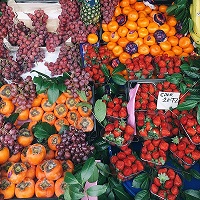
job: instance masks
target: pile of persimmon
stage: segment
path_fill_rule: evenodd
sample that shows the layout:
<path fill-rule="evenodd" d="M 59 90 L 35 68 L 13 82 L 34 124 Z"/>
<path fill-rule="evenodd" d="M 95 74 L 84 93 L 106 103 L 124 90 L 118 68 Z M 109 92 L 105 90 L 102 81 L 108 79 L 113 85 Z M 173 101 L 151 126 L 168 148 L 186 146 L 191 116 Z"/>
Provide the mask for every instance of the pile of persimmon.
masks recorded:
<path fill-rule="evenodd" d="M 111 21 L 107 24 L 102 24 L 103 33 L 102 38 L 107 44 L 107 48 L 112 51 L 115 57 L 119 57 L 120 62 L 124 64 L 127 59 L 131 58 L 136 57 L 141 54 L 147 55 L 150 54 L 154 56 L 165 54 L 167 54 L 170 56 L 187 56 L 193 52 L 194 48 L 190 40 L 189 36 L 183 36 L 182 34 L 178 33 L 176 29 L 177 21 L 175 17 L 167 15 L 167 5 L 155 5 L 155 9 L 151 9 L 150 7 L 145 5 L 143 2 L 139 2 L 135 0 L 122 0 L 115 9 L 114 15 Z"/>

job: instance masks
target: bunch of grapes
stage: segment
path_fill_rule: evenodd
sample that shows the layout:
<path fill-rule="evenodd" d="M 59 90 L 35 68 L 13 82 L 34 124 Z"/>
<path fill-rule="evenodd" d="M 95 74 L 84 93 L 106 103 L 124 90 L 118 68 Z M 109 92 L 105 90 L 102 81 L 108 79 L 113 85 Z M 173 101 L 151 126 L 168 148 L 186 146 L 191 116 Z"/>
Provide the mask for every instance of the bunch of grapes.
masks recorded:
<path fill-rule="evenodd" d="M 62 37 L 59 35 L 55 33 L 48 32 L 48 35 L 45 42 L 46 44 L 46 48 L 48 52 L 54 52 L 56 47 L 57 47 L 61 44 L 62 40 Z"/>
<path fill-rule="evenodd" d="M 119 2 L 119 0 L 100 0 L 101 6 L 102 19 L 102 23 L 104 23 L 108 24 L 111 20 L 114 15 L 115 8 Z"/>
<path fill-rule="evenodd" d="M 12 100 L 13 104 L 18 105 L 18 108 L 24 110 L 28 108 L 31 108 L 32 103 L 34 99 L 37 96 L 36 91 L 36 87 L 32 80 L 32 77 L 30 76 L 28 76 L 23 80 L 18 83 L 19 84 L 13 83 L 10 84 L 11 88 L 11 96 L 13 97 Z"/>
<path fill-rule="evenodd" d="M 9 57 L 9 52 L 7 48 L 5 46 L 3 41 L 3 37 L 0 37 L 0 59 L 4 59 Z M 0 64 L 0 71 L 2 67 Z"/>
<path fill-rule="evenodd" d="M 77 45 L 69 46 L 64 43 L 61 46 L 59 54 L 57 59 L 54 64 L 54 62 L 50 62 L 50 63 L 45 62 L 45 66 L 47 66 L 50 71 L 52 76 L 57 75 L 61 75 L 62 73 L 67 72 L 71 70 L 75 69 L 79 67 L 79 62 L 81 58 L 80 57 L 80 53 L 79 46 Z"/>
<path fill-rule="evenodd" d="M 6 122 L 3 115 L 1 113 L 0 115 L 0 149 L 3 146 L 7 146 L 9 149 L 11 154 L 16 154 L 21 151 L 23 147 L 17 142 L 18 133 L 19 133 L 18 129 L 12 123 L 8 122 Z"/>
<path fill-rule="evenodd" d="M 86 134 L 81 130 L 77 130 L 72 126 L 71 125 L 69 130 L 65 130 L 63 134 L 61 136 L 61 143 L 57 145 L 58 151 L 56 158 L 56 159 L 63 160 L 71 159 L 75 164 L 83 162 L 87 160 L 90 153 L 91 154 L 94 150 L 94 146 L 90 146 L 86 140 Z"/>

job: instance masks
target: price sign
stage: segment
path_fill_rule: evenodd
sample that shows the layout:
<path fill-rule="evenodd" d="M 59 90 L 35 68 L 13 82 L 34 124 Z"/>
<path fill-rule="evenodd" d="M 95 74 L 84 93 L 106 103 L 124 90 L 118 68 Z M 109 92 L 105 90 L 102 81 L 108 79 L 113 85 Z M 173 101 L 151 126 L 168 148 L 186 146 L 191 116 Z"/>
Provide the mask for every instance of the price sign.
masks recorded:
<path fill-rule="evenodd" d="M 171 108 L 176 108 L 178 105 L 180 93 L 176 92 L 164 92 L 160 91 L 158 96 L 157 105 L 157 109 L 162 110 L 167 110 Z"/>

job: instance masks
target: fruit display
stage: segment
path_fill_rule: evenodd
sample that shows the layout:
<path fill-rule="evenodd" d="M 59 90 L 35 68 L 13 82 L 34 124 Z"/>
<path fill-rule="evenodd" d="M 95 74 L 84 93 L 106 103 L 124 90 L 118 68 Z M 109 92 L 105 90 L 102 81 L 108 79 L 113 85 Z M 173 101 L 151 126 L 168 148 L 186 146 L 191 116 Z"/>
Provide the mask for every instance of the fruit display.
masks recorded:
<path fill-rule="evenodd" d="M 64 200 L 87 199 L 145 199 L 182 200 L 199 199 L 200 193 L 199 183 L 200 177 L 200 154 L 199 149 L 200 139 L 200 91 L 199 82 L 200 78 L 199 35 L 198 31 L 200 2 L 196 0 L 181 0 L 169 1 L 165 4 L 154 0 L 59 0 L 54 8 L 47 7 L 54 2 L 31 2 L 31 6 L 26 6 L 27 2 L 20 3 L 8 1 L 0 3 L 0 163 L 0 199 L 59 199 Z"/>

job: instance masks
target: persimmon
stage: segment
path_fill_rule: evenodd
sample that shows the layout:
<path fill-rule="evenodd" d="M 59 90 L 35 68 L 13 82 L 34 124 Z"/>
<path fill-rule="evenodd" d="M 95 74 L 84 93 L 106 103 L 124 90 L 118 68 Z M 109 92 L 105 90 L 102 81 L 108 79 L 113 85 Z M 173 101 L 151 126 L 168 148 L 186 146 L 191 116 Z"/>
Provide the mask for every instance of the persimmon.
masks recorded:
<path fill-rule="evenodd" d="M 86 105 L 81 105 L 83 106 L 78 106 L 78 112 L 79 112 L 81 116 L 85 117 L 90 116 L 92 112 L 91 108 L 90 108 Z M 91 105 L 90 103 L 89 105 Z"/>
<path fill-rule="evenodd" d="M 42 118 L 44 111 L 41 107 L 32 107 L 30 110 L 29 115 L 29 119 L 33 121 L 40 121 Z"/>
<path fill-rule="evenodd" d="M 183 49 L 184 52 L 187 53 L 192 53 L 194 51 L 194 47 L 193 44 L 190 44 L 188 47 L 184 48 Z"/>
<path fill-rule="evenodd" d="M 147 44 L 143 44 L 139 46 L 138 49 L 138 53 L 140 54 L 144 54 L 145 55 L 149 54 L 150 50 L 148 45 Z M 152 46 L 153 46 L 153 45 L 152 44 Z"/>
<path fill-rule="evenodd" d="M 19 152 L 15 154 L 13 154 L 9 157 L 8 161 L 13 162 L 19 162 L 21 157 L 21 153 Z"/>
<path fill-rule="evenodd" d="M 66 91 L 62 93 L 68 98 L 72 98 L 73 96 L 72 92 L 70 91 L 72 90 L 66 90 Z"/>
<path fill-rule="evenodd" d="M 134 10 L 131 10 L 128 14 L 128 20 L 133 21 L 137 21 L 138 17 L 138 12 Z"/>
<path fill-rule="evenodd" d="M 120 54 L 119 59 L 121 63 L 125 64 L 126 60 L 132 57 L 131 56 L 129 53 L 125 52 L 124 52 Z"/>
<path fill-rule="evenodd" d="M 140 17 L 139 19 L 138 17 L 137 24 L 139 27 L 144 27 L 142 28 L 148 27 L 149 23 L 150 23 L 148 18 L 144 17 Z"/>
<path fill-rule="evenodd" d="M 8 180 L 15 184 L 17 184 L 24 180 L 25 176 L 26 178 L 27 169 L 26 165 L 23 163 L 18 162 L 16 163 L 15 163 L 12 165 L 11 166 L 8 170 L 7 176 Z"/>
<path fill-rule="evenodd" d="M 65 103 L 67 98 L 63 92 L 58 98 L 56 101 L 57 104 L 61 104 Z"/>
<path fill-rule="evenodd" d="M 144 38 L 144 37 L 148 36 L 149 33 L 148 32 L 147 28 L 143 27 L 138 30 L 138 35 L 140 38 Z"/>
<path fill-rule="evenodd" d="M 36 107 L 40 106 L 42 101 L 43 97 L 42 98 L 39 94 L 35 99 L 34 97 L 31 107 Z"/>
<path fill-rule="evenodd" d="M 55 180 L 59 179 L 62 175 L 63 173 L 63 169 L 61 164 L 60 161 L 59 161 L 55 159 L 50 159 L 52 160 L 47 160 L 46 164 L 44 166 L 44 171 L 45 175 L 48 180 Z"/>
<path fill-rule="evenodd" d="M 140 11 L 145 9 L 145 4 L 142 2 L 135 2 L 134 7 L 136 11 Z"/>
<path fill-rule="evenodd" d="M 35 165 L 39 164 L 44 159 L 46 155 L 46 149 L 42 144 L 36 143 L 30 146 L 29 147 L 26 154 L 27 154 L 27 158 L 29 163 Z"/>
<path fill-rule="evenodd" d="M 131 6 L 129 5 L 130 6 L 126 6 L 122 9 L 122 13 L 126 15 L 132 10 Z"/>
<path fill-rule="evenodd" d="M 130 30 L 127 34 L 126 39 L 127 37 L 128 41 L 133 41 L 134 42 L 138 37 L 138 32 L 133 30 Z"/>
<path fill-rule="evenodd" d="M 69 159 L 67 160 L 60 161 L 63 169 L 63 176 L 64 176 L 66 172 L 71 172 L 71 174 L 74 170 L 74 163 L 70 160 Z"/>
<path fill-rule="evenodd" d="M 11 95 L 11 89 L 10 84 L 6 84 L 2 86 L 1 85 L 0 92 L 0 97 L 3 99 L 10 100 L 14 97 Z"/>
<path fill-rule="evenodd" d="M 49 198 L 53 196 L 55 191 L 55 188 L 54 181 L 46 179 L 47 178 L 43 178 L 38 180 L 37 181 L 35 184 L 35 194 L 37 198 Z"/>
<path fill-rule="evenodd" d="M 0 165 L 6 163 L 8 160 L 10 155 L 10 151 L 9 151 L 8 147 L 4 146 L 6 147 L 1 147 L 0 150 Z"/>
<path fill-rule="evenodd" d="M 80 102 L 79 98 L 75 98 L 71 97 L 73 98 L 67 98 L 66 103 L 67 108 L 70 110 L 76 110 L 77 108 L 76 104 Z"/>
<path fill-rule="evenodd" d="M 47 161 L 48 160 L 43 160 L 41 163 L 36 166 L 36 171 L 35 169 L 36 174 L 36 178 L 39 179 L 45 178 L 46 177 L 44 171 L 44 167 Z"/>
<path fill-rule="evenodd" d="M 57 145 L 61 143 L 61 135 L 59 134 L 52 134 L 48 139 L 48 147 L 51 149 L 56 151 L 57 149 Z"/>
<path fill-rule="evenodd" d="M 15 107 L 11 100 L 3 99 L 1 99 L 0 104 L 0 113 L 6 115 L 7 115 L 11 114 L 14 110 Z"/>
<path fill-rule="evenodd" d="M 48 100 L 49 99 L 42 99 L 41 105 L 42 109 L 46 112 L 49 111 L 47 112 L 52 111 L 53 111 L 55 106 L 56 106 L 56 105 L 55 101 L 52 105 Z"/>
<path fill-rule="evenodd" d="M 45 98 L 46 100 L 48 97 L 47 93 L 41 93 L 37 95 L 39 96 L 37 97 L 39 97 L 43 99 Z"/>
<path fill-rule="evenodd" d="M 17 138 L 18 143 L 24 147 L 29 146 L 32 142 L 34 138 L 32 131 L 30 131 L 30 130 L 26 128 L 23 128 L 19 130 L 19 134 Z"/>
<path fill-rule="evenodd" d="M 63 125 L 69 125 L 69 123 L 67 119 L 65 118 L 60 118 L 56 120 L 54 124 L 55 127 L 58 132 L 60 131 Z"/>
<path fill-rule="evenodd" d="M 29 121 L 28 129 L 32 131 L 32 129 L 37 123 L 37 121 L 31 121 L 30 123 Z"/>
<path fill-rule="evenodd" d="M 16 111 L 14 112 L 19 114 L 17 120 L 19 120 L 24 121 L 29 119 L 29 109 L 28 108 L 24 110 L 20 109 L 21 108 L 17 108 L 14 110 Z"/>
<path fill-rule="evenodd" d="M 156 44 L 155 44 L 151 46 L 150 47 L 150 54 L 153 56 L 159 55 L 161 51 L 161 50 L 160 46 Z"/>
<path fill-rule="evenodd" d="M 46 111 L 46 113 L 45 111 L 42 117 L 42 122 L 46 122 L 50 124 L 50 125 L 54 125 L 55 121 L 56 121 L 56 117 L 54 113 L 55 112 L 50 111 Z"/>
<path fill-rule="evenodd" d="M 15 191 L 15 184 L 10 181 L 5 177 L 2 177 L 0 180 L 0 194 L 3 194 L 4 195 L 4 199 L 12 199 L 14 197 Z"/>
<path fill-rule="evenodd" d="M 16 197 L 20 199 L 21 197 L 21 199 L 26 198 L 32 198 L 34 196 L 35 190 L 35 184 L 34 180 L 33 180 L 30 178 L 26 177 L 22 182 L 17 184 L 15 187 L 15 193 Z"/>
<path fill-rule="evenodd" d="M 55 195 L 58 197 L 63 194 L 64 194 L 65 190 L 67 185 L 64 180 L 64 177 L 59 178 L 57 181 L 56 179 L 55 186 Z"/>
<path fill-rule="evenodd" d="M 25 162 L 23 163 L 26 165 L 27 169 L 26 177 L 32 179 L 34 179 L 36 175 L 36 166 L 34 165 L 29 164 L 31 163 Z"/>
<path fill-rule="evenodd" d="M 26 154 L 29 147 L 29 146 L 25 147 L 24 147 L 21 152 L 21 156 L 20 154 L 21 158 L 21 161 L 24 162 L 28 162 L 27 155 Z"/>
<path fill-rule="evenodd" d="M 1 165 L 1 176 L 3 177 L 7 177 L 7 174 L 8 170 L 14 162 L 8 161 L 7 162 Z"/>
<path fill-rule="evenodd" d="M 74 125 L 76 125 L 78 121 L 78 120 L 81 116 L 77 110 L 72 110 L 68 111 L 67 115 L 67 119 L 69 123 L 69 124 Z"/>
<path fill-rule="evenodd" d="M 80 117 L 78 120 L 78 124 L 77 125 L 78 129 L 80 129 L 84 131 L 84 132 L 88 132 L 92 131 L 94 127 L 94 123 L 91 117 Z"/>
<path fill-rule="evenodd" d="M 59 104 L 57 104 L 54 109 L 54 115 L 58 118 L 62 118 L 66 117 L 68 110 L 67 106 L 63 103 Z"/>
<path fill-rule="evenodd" d="M 120 26 L 118 30 L 117 31 L 120 37 L 125 37 L 126 36 L 128 32 L 128 28 L 124 26 Z"/>
<path fill-rule="evenodd" d="M 55 157 L 55 151 L 54 151 L 47 147 L 46 150 L 46 155 L 44 159 L 49 160 L 50 159 L 54 159 Z"/>

